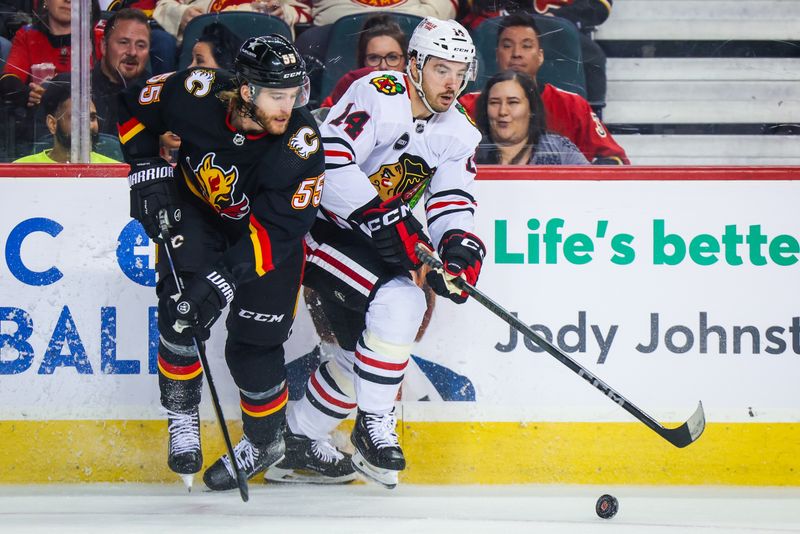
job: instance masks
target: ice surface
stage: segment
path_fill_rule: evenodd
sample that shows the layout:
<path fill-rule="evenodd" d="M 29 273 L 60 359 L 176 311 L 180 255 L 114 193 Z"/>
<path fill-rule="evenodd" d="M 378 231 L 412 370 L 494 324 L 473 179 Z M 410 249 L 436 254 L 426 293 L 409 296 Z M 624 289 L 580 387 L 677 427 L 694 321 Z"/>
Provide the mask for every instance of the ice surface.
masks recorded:
<path fill-rule="evenodd" d="M 513 532 L 589 534 L 598 533 L 771 533 L 800 532 L 800 488 L 541 486 L 401 486 L 391 491 L 372 485 L 359 484 L 335 487 L 265 485 L 254 479 L 249 503 L 240 502 L 238 492 L 212 493 L 202 490 L 202 482 L 197 478 L 194 492 L 188 495 L 179 480 L 173 485 L 98 484 L 88 485 L 0 486 L 0 532 L 5 533 L 186 533 L 203 534 L 278 532 L 334 534 L 339 533 L 437 533 L 509 533 Z M 593 510 L 597 497 L 608 492 L 619 498 L 620 510 L 614 519 L 599 519 Z"/>

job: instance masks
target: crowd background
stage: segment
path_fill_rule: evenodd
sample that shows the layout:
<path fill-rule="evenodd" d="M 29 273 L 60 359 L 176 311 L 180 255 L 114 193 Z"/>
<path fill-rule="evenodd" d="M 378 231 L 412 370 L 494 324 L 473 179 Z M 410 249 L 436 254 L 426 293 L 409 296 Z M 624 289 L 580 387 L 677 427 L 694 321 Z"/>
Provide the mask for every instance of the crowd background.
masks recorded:
<path fill-rule="evenodd" d="M 478 51 L 479 75 L 461 100 L 481 128 L 484 139 L 479 157 L 480 161 L 510 164 L 582 164 L 582 159 L 571 157 L 576 149 L 589 164 L 629 164 L 625 148 L 614 139 L 614 134 L 661 133 L 623 127 L 607 128 L 602 120 L 607 98 L 605 42 L 594 40 L 598 27 L 614 23 L 611 0 L 381 0 L 92 0 L 91 21 L 93 28 L 91 90 L 98 128 L 93 151 L 114 160 L 122 159 L 116 135 L 116 93 L 136 80 L 196 65 L 229 68 L 232 55 L 244 38 L 276 32 L 292 39 L 306 60 L 313 86 L 310 104 L 319 118 L 354 79 L 375 69 L 404 69 L 407 37 L 422 17 L 456 18 L 470 31 Z M 43 162 L 66 162 L 62 157 L 70 152 L 56 148 L 57 137 L 48 124 L 63 122 L 63 110 L 53 117 L 41 104 L 47 87 L 69 80 L 55 75 L 71 72 L 71 0 L 5 0 L 0 3 L 0 125 L 0 162 L 10 162 L 35 154 L 44 154 Z M 509 69 L 530 77 L 534 86 L 526 117 L 509 111 L 508 106 L 495 106 L 494 119 L 478 120 L 481 113 L 475 107 L 484 88 Z M 172 160 L 180 144 L 175 135 L 162 136 L 163 156 Z M 516 123 L 512 130 L 527 130 L 513 138 L 496 130 L 507 121 Z M 525 157 L 498 157 L 510 145 L 522 146 Z M 768 132 L 793 134 L 798 131 L 789 124 Z M 544 135 L 547 144 L 536 158 L 536 142 Z M 526 31 L 519 17 L 530 17 L 535 23 Z M 613 54 L 626 42 L 610 42 Z M 530 133 L 536 124 L 543 125 L 541 134 Z M 648 55 L 647 45 L 642 45 L 641 56 Z M 515 27 L 507 28 L 508 19 L 514 19 Z"/>

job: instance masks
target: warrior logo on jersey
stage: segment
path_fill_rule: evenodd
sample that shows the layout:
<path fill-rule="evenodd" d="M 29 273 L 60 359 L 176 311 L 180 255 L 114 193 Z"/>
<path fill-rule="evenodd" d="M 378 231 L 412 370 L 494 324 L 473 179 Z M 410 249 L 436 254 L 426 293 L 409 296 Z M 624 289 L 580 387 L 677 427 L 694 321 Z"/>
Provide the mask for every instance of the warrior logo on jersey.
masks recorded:
<path fill-rule="evenodd" d="M 307 126 L 301 128 L 293 135 L 288 144 L 289 148 L 297 154 L 301 158 L 305 160 L 318 151 L 320 147 L 320 140 L 312 128 Z"/>
<path fill-rule="evenodd" d="M 205 155 L 200 163 L 194 170 L 195 179 L 200 185 L 202 196 L 221 216 L 236 220 L 241 219 L 249 213 L 249 198 L 243 194 L 240 200 L 234 202 L 235 188 L 238 177 L 238 170 L 234 164 L 228 171 L 214 164 L 215 153 L 211 152 Z"/>
<path fill-rule="evenodd" d="M 371 182 L 382 199 L 387 199 L 398 194 L 406 193 L 423 183 L 427 183 L 435 170 L 430 168 L 426 161 L 418 156 L 403 153 L 397 163 L 385 164 L 369 177 Z M 413 198 L 409 203 L 413 208 L 424 189 L 424 185 L 416 191 Z"/>
<path fill-rule="evenodd" d="M 405 94 L 405 87 L 398 82 L 395 76 L 386 74 L 371 79 L 370 82 L 380 93 L 391 96 L 392 95 L 401 94 Z"/>
<path fill-rule="evenodd" d="M 194 70 L 186 78 L 184 84 L 187 91 L 194 96 L 201 98 L 207 96 L 210 92 L 216 74 L 212 71 L 203 69 L 201 70 Z"/>

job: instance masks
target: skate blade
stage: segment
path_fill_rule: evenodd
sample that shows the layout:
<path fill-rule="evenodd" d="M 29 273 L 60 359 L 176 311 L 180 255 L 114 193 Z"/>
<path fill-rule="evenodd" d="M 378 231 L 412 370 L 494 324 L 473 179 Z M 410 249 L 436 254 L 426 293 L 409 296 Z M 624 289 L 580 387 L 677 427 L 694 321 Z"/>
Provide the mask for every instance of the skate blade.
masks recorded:
<path fill-rule="evenodd" d="M 348 484 L 356 479 L 355 473 L 338 477 L 331 477 L 320 474 L 310 470 L 304 470 L 286 469 L 275 466 L 272 466 L 265 471 L 264 477 L 267 482 L 326 485 Z"/>
<path fill-rule="evenodd" d="M 368 463 L 358 450 L 352 455 L 352 464 L 356 471 L 362 475 L 369 481 L 376 482 L 388 489 L 394 489 L 398 483 L 398 471 L 378 468 Z"/>
<path fill-rule="evenodd" d="M 191 492 L 192 490 L 194 475 L 192 474 L 179 474 L 179 475 L 182 480 L 182 481 L 187 489 L 188 492 Z"/>

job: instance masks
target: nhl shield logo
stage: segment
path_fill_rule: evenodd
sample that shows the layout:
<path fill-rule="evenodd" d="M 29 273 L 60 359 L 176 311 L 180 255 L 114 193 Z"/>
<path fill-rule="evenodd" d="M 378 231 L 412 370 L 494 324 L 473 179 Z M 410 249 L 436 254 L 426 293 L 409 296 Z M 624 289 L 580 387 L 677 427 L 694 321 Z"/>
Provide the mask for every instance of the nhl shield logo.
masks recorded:
<path fill-rule="evenodd" d="M 233 138 L 233 143 L 237 146 L 241 146 L 244 144 L 245 138 L 241 133 L 236 133 L 234 137 Z"/>

